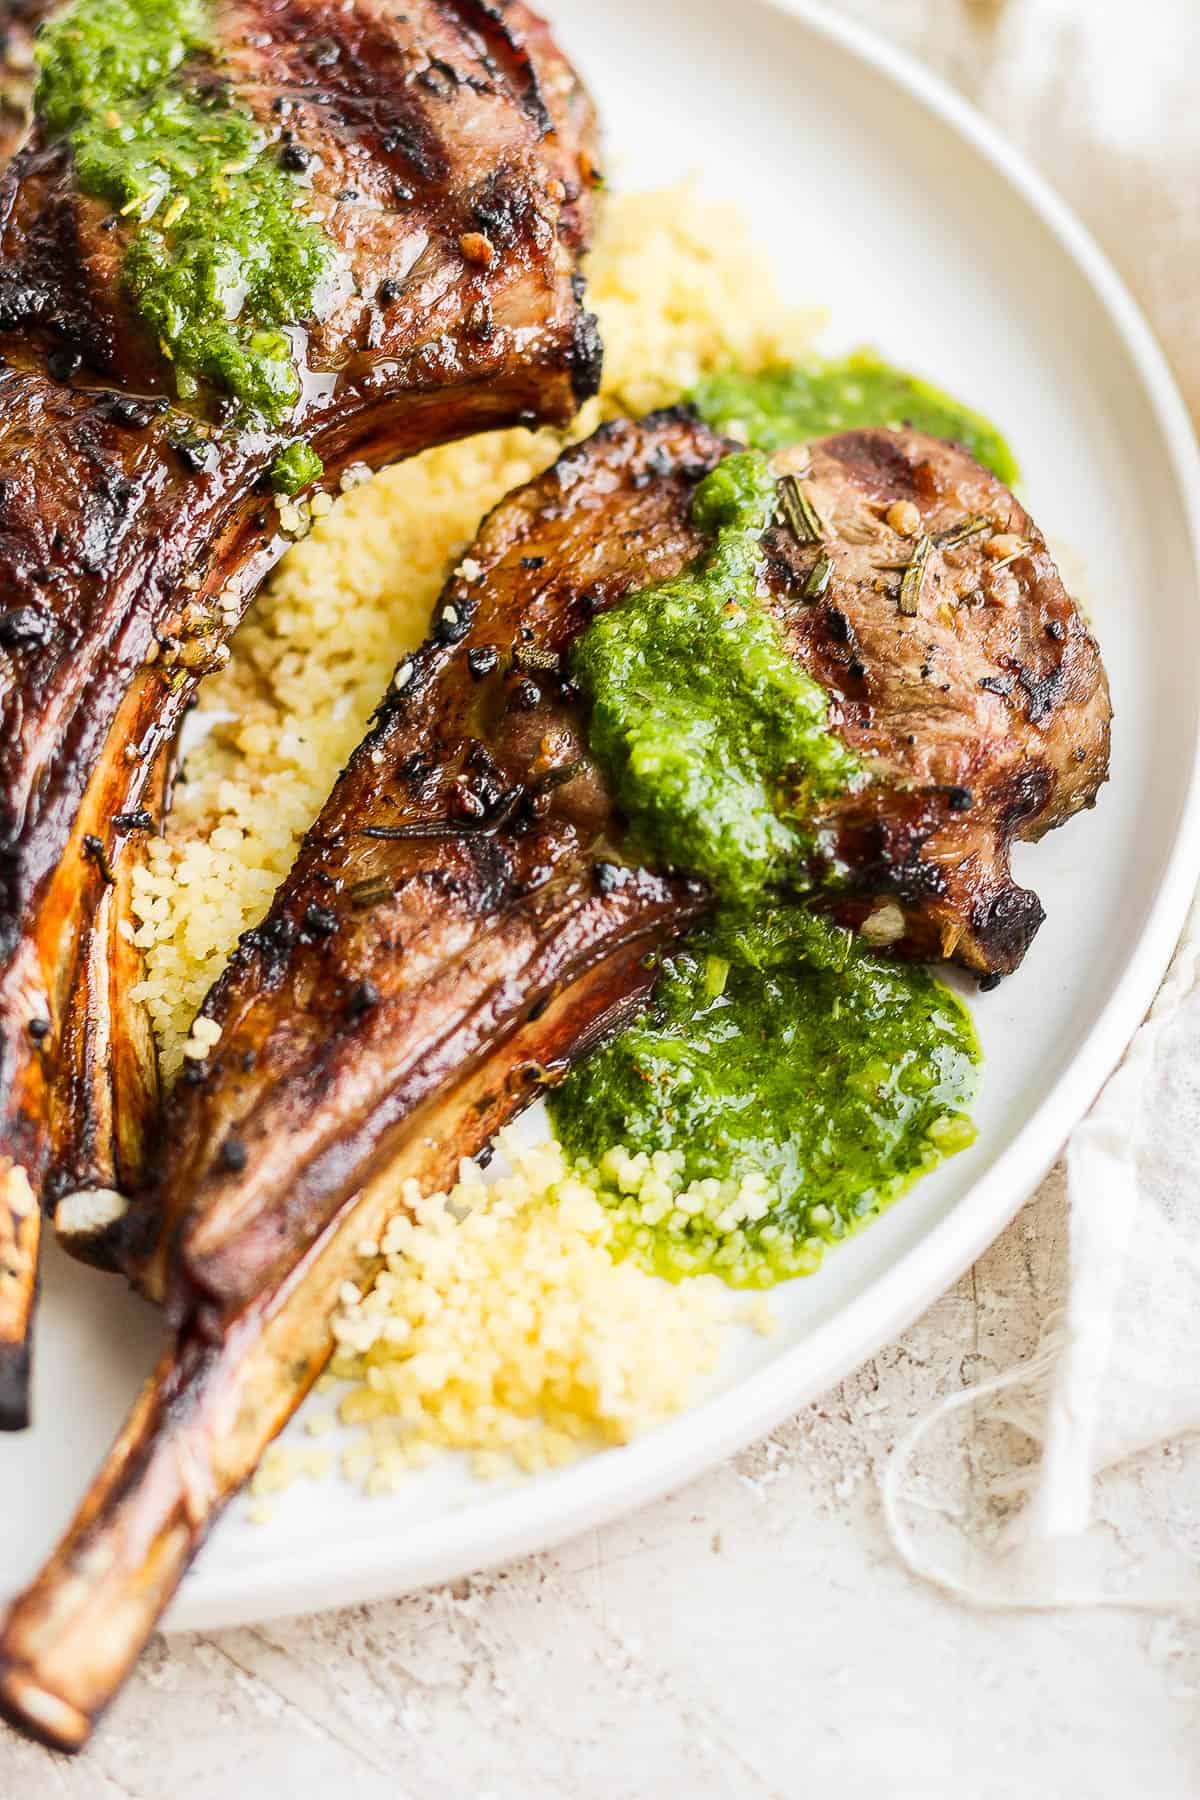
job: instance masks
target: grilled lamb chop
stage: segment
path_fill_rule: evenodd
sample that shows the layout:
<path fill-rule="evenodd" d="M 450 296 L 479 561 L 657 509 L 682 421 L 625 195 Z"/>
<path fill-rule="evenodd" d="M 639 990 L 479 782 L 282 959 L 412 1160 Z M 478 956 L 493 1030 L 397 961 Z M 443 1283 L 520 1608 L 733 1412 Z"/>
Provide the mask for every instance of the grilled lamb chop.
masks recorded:
<path fill-rule="evenodd" d="M 688 929 L 710 904 L 706 889 L 683 875 L 636 868 L 622 853 L 622 825 L 593 762 L 563 657 L 586 622 L 633 590 L 674 576 L 704 548 L 689 514 L 696 483 L 733 447 L 683 411 L 607 426 L 493 511 L 442 598 L 430 642 L 400 667 L 374 727 L 345 770 L 262 926 L 247 934 L 203 1009 L 222 1029 L 207 1065 L 194 1065 L 170 1102 L 162 1168 L 138 1216 L 152 1246 L 126 1245 L 144 1290 L 166 1301 L 175 1339 L 66 1538 L 0 1633 L 0 1708 L 53 1746 L 77 1749 L 129 1668 L 208 1528 L 306 1391 L 330 1351 L 327 1317 L 342 1280 L 367 1281 L 383 1218 L 402 1175 L 436 1186 L 649 992 L 648 955 Z M 1005 489 L 959 449 L 910 432 L 855 432 L 785 455 L 824 531 L 823 547 L 781 523 L 764 538 L 764 586 L 794 654 L 828 686 L 833 727 L 868 761 L 873 780 L 829 811 L 827 825 L 842 854 L 862 852 L 835 910 L 852 919 L 895 904 L 904 917 L 900 949 L 956 956 L 988 975 L 1016 965 L 1040 914 L 1007 877 L 1009 838 L 1036 834 L 1091 801 L 1105 772 L 1108 708 L 1098 650 L 1057 579 L 1037 530 Z M 804 600 L 820 555 L 832 564 L 819 599 Z M 915 554 L 920 580 L 894 567 Z"/>
<path fill-rule="evenodd" d="M 586 237 L 594 166 L 591 106 L 542 23 L 522 5 L 470 0 L 415 0 L 400 11 L 377 0 L 223 0 L 215 12 L 220 54 L 196 75 L 226 83 L 309 181 L 308 206 L 335 245 L 340 276 L 331 310 L 301 331 L 304 394 L 278 428 L 195 420 L 167 402 L 172 369 L 128 302 L 119 253 L 129 224 L 76 190 L 70 144 L 36 129 L 0 181 L 0 1054 L 0 1428 L 25 1423 L 28 1326 L 37 1260 L 38 1202 L 83 1187 L 103 1201 L 139 1175 L 158 1095 L 150 1033 L 127 999 L 137 960 L 122 934 L 132 857 L 159 814 L 174 733 L 201 674 L 225 655 L 222 642 L 264 573 L 288 545 L 263 480 L 282 444 L 305 437 L 322 457 L 329 488 L 352 462 L 378 466 L 454 437 L 519 421 L 564 423 L 598 382 L 598 340 L 579 299 L 578 257 Z"/>

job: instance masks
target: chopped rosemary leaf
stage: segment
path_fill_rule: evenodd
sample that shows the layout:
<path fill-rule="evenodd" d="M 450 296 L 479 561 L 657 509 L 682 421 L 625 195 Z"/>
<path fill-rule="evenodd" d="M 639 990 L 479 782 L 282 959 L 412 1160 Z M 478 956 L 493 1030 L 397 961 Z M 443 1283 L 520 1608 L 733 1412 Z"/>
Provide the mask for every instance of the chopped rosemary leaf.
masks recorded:
<path fill-rule="evenodd" d="M 355 910 L 367 910 L 391 898 L 393 891 L 393 884 L 385 878 L 377 877 L 368 879 L 352 884 L 347 890 L 352 906 Z"/>
<path fill-rule="evenodd" d="M 828 553 L 822 552 L 815 562 L 802 590 L 801 598 L 806 601 L 813 602 L 823 597 L 829 587 L 833 569 L 832 561 Z"/>
<path fill-rule="evenodd" d="M 994 530 L 994 523 L 990 516 L 981 514 L 967 516 L 934 537 L 933 542 L 941 549 L 952 548 L 985 531 Z"/>
<path fill-rule="evenodd" d="M 902 578 L 898 604 L 900 612 L 906 616 L 914 616 L 918 614 L 921 595 L 932 546 L 932 542 L 928 534 L 922 534 L 915 544 L 912 555 Z"/>
<path fill-rule="evenodd" d="M 784 475 L 779 482 L 780 504 L 791 529 L 800 544 L 812 544 L 822 542 L 824 535 L 824 527 L 807 493 L 797 478 L 792 475 Z"/>

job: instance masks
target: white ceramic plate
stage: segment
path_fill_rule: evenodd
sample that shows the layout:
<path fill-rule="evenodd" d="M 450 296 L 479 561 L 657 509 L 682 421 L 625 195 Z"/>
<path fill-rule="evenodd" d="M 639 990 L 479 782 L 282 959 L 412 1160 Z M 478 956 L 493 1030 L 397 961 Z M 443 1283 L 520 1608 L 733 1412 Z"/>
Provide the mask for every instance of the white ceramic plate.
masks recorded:
<path fill-rule="evenodd" d="M 974 1006 L 988 1061 L 978 1143 L 827 1262 L 820 1276 L 779 1293 L 780 1333 L 734 1345 L 710 1398 L 686 1416 L 629 1447 L 500 1492 L 451 1469 L 427 1472 L 390 1500 L 364 1500 L 337 1479 L 291 1489 L 269 1528 L 249 1525 L 239 1504 L 222 1524 L 181 1592 L 172 1622 L 205 1627 L 390 1595 L 557 1541 L 677 1485 L 778 1422 L 904 1328 L 999 1233 L 1043 1173 L 1132 1034 L 1166 964 L 1200 865 L 1195 776 L 1198 700 L 1197 459 L 1185 412 L 1143 320 L 1092 242 L 1038 179 L 956 98 L 889 48 L 812 6 L 711 0 L 545 0 L 602 106 L 621 185 L 660 185 L 692 170 L 748 208 L 794 298 L 829 305 L 838 342 L 869 341 L 992 415 L 1011 438 L 1025 472 L 1025 494 L 1049 536 L 1084 559 L 1086 599 L 1102 641 L 1117 708 L 1112 780 L 1097 809 L 1018 860 L 1050 914 L 1020 974 Z M 65 1522 L 149 1363 L 157 1329 L 151 1314 L 107 1281 L 50 1254 L 38 1339 L 35 1430 L 0 1442 L 0 1592 L 26 1578 Z"/>

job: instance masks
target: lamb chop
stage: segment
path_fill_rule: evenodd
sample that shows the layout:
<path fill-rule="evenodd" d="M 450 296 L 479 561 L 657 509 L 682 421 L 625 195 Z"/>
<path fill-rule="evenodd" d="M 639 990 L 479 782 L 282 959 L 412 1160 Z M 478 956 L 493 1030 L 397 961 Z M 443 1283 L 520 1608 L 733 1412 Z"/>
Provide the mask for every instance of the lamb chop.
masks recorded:
<path fill-rule="evenodd" d="M 697 484 L 734 446 L 682 410 L 605 427 L 495 509 L 442 595 L 426 647 L 400 664 L 373 728 L 345 770 L 263 924 L 246 935 L 203 1009 L 222 1029 L 207 1064 L 194 1064 L 170 1101 L 162 1166 L 126 1230 L 125 1261 L 146 1292 L 166 1301 L 174 1339 L 76 1520 L 41 1576 L 11 1610 L 0 1638 L 0 1708 L 54 1747 L 78 1748 L 129 1668 L 205 1534 L 329 1355 L 328 1312 L 343 1280 L 369 1281 L 381 1225 L 404 1176 L 434 1188 L 649 994 L 655 955 L 704 916 L 712 895 L 687 873 L 641 867 L 587 744 L 586 723 L 565 659 L 585 624 L 633 591 L 674 576 L 705 548 L 690 509 Z M 1106 772 L 1109 705 L 1097 647 L 1059 581 L 1038 530 L 1004 487 L 959 449 L 912 432 L 855 431 L 777 458 L 786 517 L 763 538 L 763 592 L 793 655 L 828 687 L 832 728 L 863 757 L 871 778 L 828 806 L 821 835 L 849 872 L 826 903 L 853 923 L 896 908 L 901 952 L 956 956 L 987 979 L 1017 966 L 1040 916 L 1006 871 L 1011 838 L 1037 835 L 1091 801 Z"/>
<path fill-rule="evenodd" d="M 213 14 L 214 47 L 191 55 L 175 82 L 218 122 L 248 115 L 276 185 L 295 174 L 299 245 L 318 231 L 328 264 L 321 310 L 264 339 L 222 341 L 227 359 L 257 355 L 275 382 L 273 410 L 255 410 L 184 374 L 134 303 L 130 256 L 143 253 L 136 213 L 80 191 L 73 137 L 40 120 L 0 181 L 0 928 L 0 1428 L 26 1423 L 29 1321 L 38 1252 L 39 1203 L 83 1188 L 102 1211 L 139 1178 L 159 1100 L 150 1029 L 127 997 L 139 962 L 124 934 L 133 859 L 162 808 L 176 729 L 201 675 L 228 654 L 223 644 L 265 572 L 291 541 L 266 484 L 282 453 L 308 440 L 333 491 L 349 464 L 379 465 L 493 425 L 566 421 L 598 384 L 598 343 L 576 268 L 587 234 L 594 169 L 592 108 L 544 25 L 518 1 L 414 0 L 401 11 L 375 0 L 220 0 Z M 182 195 L 160 213 L 169 269 L 187 250 Z M 299 397 L 277 388 L 283 367 Z M 301 475 L 320 466 L 305 449 Z"/>

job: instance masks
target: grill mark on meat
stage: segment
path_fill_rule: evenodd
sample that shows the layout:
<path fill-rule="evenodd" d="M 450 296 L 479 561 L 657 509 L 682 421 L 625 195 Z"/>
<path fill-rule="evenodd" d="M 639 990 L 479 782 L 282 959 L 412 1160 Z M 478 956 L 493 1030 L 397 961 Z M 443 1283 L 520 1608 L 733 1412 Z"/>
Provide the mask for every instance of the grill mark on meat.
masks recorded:
<path fill-rule="evenodd" d="M 460 10 L 475 19 L 475 29 L 472 35 L 477 45 L 481 62 L 491 75 L 500 70 L 510 82 L 514 96 L 543 136 L 554 130 L 554 122 L 543 93 L 540 77 L 523 38 L 518 33 L 503 8 L 486 0 L 467 0 Z M 440 0 L 444 11 L 453 0 Z"/>
<path fill-rule="evenodd" d="M 408 174 L 429 185 L 445 182 L 452 162 L 430 110 L 411 84 L 416 38 L 396 38 L 399 20 L 355 21 L 356 30 L 343 33 L 334 64 L 319 60 L 322 42 L 311 38 L 311 5 L 295 0 L 281 9 L 262 0 L 248 0 L 261 15 L 261 28 L 271 36 L 273 55 L 284 59 L 284 67 L 274 71 L 271 86 L 288 90 L 285 113 L 287 142 L 297 141 L 296 126 L 308 122 L 316 137 L 330 129 L 361 134 L 365 144 L 398 174 Z M 257 110 L 262 110 L 258 89 L 243 90 L 243 98 Z M 446 24 L 452 32 L 457 23 L 452 2 Z M 279 95 L 271 96 L 273 110 Z"/>
<path fill-rule="evenodd" d="M 835 460 L 853 483 L 876 500 L 911 499 L 918 494 L 921 471 L 887 433 L 880 431 L 857 431 L 826 438 L 823 445 L 826 456 Z"/>

